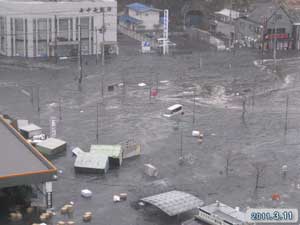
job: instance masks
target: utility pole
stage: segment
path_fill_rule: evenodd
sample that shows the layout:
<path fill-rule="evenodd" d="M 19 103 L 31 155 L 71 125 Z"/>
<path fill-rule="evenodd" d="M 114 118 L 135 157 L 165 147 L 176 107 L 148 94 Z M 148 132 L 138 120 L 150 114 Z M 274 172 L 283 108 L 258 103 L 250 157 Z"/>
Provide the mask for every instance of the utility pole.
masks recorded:
<path fill-rule="evenodd" d="M 62 118 L 62 100 L 63 99 L 59 98 L 59 119 L 61 122 Z"/>
<path fill-rule="evenodd" d="M 183 162 L 183 131 L 181 125 L 180 126 L 179 130 L 180 128 L 180 151 L 179 154 L 180 152 L 179 160 L 179 164 L 182 164 Z"/>
<path fill-rule="evenodd" d="M 31 92 L 30 99 L 33 109 L 34 107 L 34 91 L 33 86 L 30 87 L 31 89 L 30 88 Z"/>
<path fill-rule="evenodd" d="M 232 0 L 230 0 L 230 10 L 229 8 L 230 12 L 229 11 L 230 18 L 230 25 L 232 25 Z M 230 49 L 231 49 L 232 43 L 233 42 L 232 37 L 230 32 L 229 48 Z"/>
<path fill-rule="evenodd" d="M 78 50 L 78 58 L 79 62 L 78 60 L 79 72 L 80 74 L 78 82 L 79 82 L 79 85 L 81 85 L 83 77 L 82 64 L 82 48 L 81 33 L 81 25 L 78 25 L 79 33 L 78 31 L 79 35 Z"/>
<path fill-rule="evenodd" d="M 194 89 L 193 94 L 193 124 L 195 124 L 195 112 L 196 98 L 196 94 Z"/>
<path fill-rule="evenodd" d="M 55 44 L 54 49 L 55 61 L 57 65 L 58 60 L 57 47 L 57 18 L 55 14 L 54 21 L 55 25 L 54 23 L 55 33 L 55 38 L 54 43 L 55 41 L 54 46 Z"/>
<path fill-rule="evenodd" d="M 102 15 L 102 66 L 104 66 L 105 62 L 105 54 L 104 50 L 105 50 L 104 44 L 105 40 L 105 29 L 106 31 L 105 22 L 105 13 L 103 8 Z"/>
<path fill-rule="evenodd" d="M 96 42 L 96 64 L 98 64 L 98 33 L 97 35 L 98 31 L 96 27 L 95 26 L 95 30 Z"/>
<path fill-rule="evenodd" d="M 286 100 L 286 104 L 285 117 L 285 121 L 284 134 L 287 135 L 288 123 L 288 113 L 289 101 L 289 97 L 287 94 Z"/>
<path fill-rule="evenodd" d="M 96 140 L 98 145 L 99 143 L 99 109 L 100 103 L 97 103 L 97 107 L 96 122 L 96 127 L 97 125 L 96 132 Z"/>
<path fill-rule="evenodd" d="M 101 28 L 102 32 L 102 47 L 101 45 L 102 49 L 102 68 L 101 85 L 101 95 L 103 98 L 104 94 L 104 78 L 105 70 L 104 72 L 105 58 L 105 48 L 104 44 L 105 40 L 105 33 L 106 29 L 105 24 L 105 12 L 103 8 L 102 15 L 102 30 Z"/>
<path fill-rule="evenodd" d="M 273 34 L 274 32 L 273 43 L 273 55 L 275 70 L 277 69 L 277 57 L 276 59 L 277 55 L 277 15 L 275 10 L 274 17 L 274 30 Z"/>
<path fill-rule="evenodd" d="M 40 88 L 41 87 L 37 86 L 37 108 L 39 120 L 39 125 L 40 123 Z"/>
<path fill-rule="evenodd" d="M 261 63 L 263 66 L 264 62 L 264 34 L 265 24 L 263 24 L 261 27 Z M 262 22 L 264 23 L 266 22 Z"/>

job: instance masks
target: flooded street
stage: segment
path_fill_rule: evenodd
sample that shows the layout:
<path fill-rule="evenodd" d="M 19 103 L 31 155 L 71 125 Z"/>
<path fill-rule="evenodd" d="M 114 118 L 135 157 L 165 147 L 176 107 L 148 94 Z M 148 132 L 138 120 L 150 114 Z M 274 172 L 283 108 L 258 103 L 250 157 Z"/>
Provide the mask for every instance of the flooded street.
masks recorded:
<path fill-rule="evenodd" d="M 209 49 L 191 49 L 191 54 L 180 53 L 180 47 L 168 56 L 138 53 L 140 44 L 121 35 L 120 40 L 120 56 L 107 58 L 104 69 L 100 64 L 96 65 L 95 58 L 86 58 L 83 69 L 84 75 L 81 91 L 78 87 L 78 66 L 75 60 L 59 61 L 57 65 L 43 62 L 39 62 L 36 67 L 26 66 L 19 68 L 4 58 L 0 67 L 0 112 L 22 119 L 28 119 L 42 126 L 45 131 L 49 134 L 49 120 L 51 116 L 61 117 L 57 129 L 57 137 L 69 143 L 66 155 L 52 160 L 61 172 L 58 176 L 58 181 L 54 183 L 54 205 L 56 209 L 71 201 L 75 202 L 75 211 L 73 219 L 76 224 L 82 224 L 81 215 L 86 211 L 92 211 L 94 216 L 91 225 L 175 225 L 188 218 L 185 214 L 177 218 L 169 217 L 158 210 L 136 208 L 136 203 L 139 198 L 166 190 L 175 189 L 191 193 L 208 203 L 219 200 L 229 205 L 243 208 L 260 206 L 273 207 L 277 205 L 297 208 L 300 203 L 299 190 L 296 186 L 300 183 L 299 156 L 299 110 L 300 80 L 297 75 L 299 61 L 282 64 L 283 79 L 271 71 L 272 65 L 269 61 L 262 66 L 253 62 L 259 58 L 258 50 L 238 49 L 235 53 L 228 51 L 219 52 Z M 142 155 L 137 158 L 126 160 L 120 169 L 111 170 L 104 176 L 75 174 L 73 165 L 75 159 L 70 151 L 77 146 L 88 152 L 90 144 L 96 144 L 96 105 L 100 102 L 99 144 L 117 144 L 133 139 L 142 146 Z M 177 103 L 182 104 L 185 112 L 181 120 L 177 121 L 162 116 L 166 108 Z M 261 181 L 261 188 L 255 191 L 255 165 L 258 161 L 266 166 Z M 143 172 L 143 163 L 150 163 L 158 167 L 159 175 L 157 179 L 146 177 Z M 113 203 L 113 194 L 123 192 L 128 193 L 128 200 L 120 203 Z M 229 152 L 240 159 L 232 161 L 228 177 L 225 173 L 226 160 L 229 156 Z M 79 192 L 87 187 L 94 193 L 91 199 L 83 199 Z M 204 133 L 204 140 L 201 145 L 192 134 L 192 130 L 199 130 Z M 289 169 L 287 177 L 282 178 L 281 167 L 287 163 Z M 271 200 L 271 193 L 280 193 L 282 197 L 278 203 Z M 158 96 L 149 98 L 150 88 L 158 88 Z M 289 95 L 288 119 L 286 124 L 286 99 Z M 183 133 L 182 154 L 180 144 L 180 129 Z M 181 153 L 184 160 L 183 165 L 178 164 Z M 62 215 L 57 215 L 53 221 L 64 219 Z M 114 91 L 108 91 L 109 85 L 114 85 Z M 0 221 L 0 224 L 8 225 L 13 223 Z M 100 87 L 104 86 L 102 98 Z M 245 114 L 242 118 L 244 100 Z M 103 85 L 101 76 L 104 72 Z M 37 109 L 39 101 L 40 114 Z M 193 111 L 195 120 L 193 124 Z"/>

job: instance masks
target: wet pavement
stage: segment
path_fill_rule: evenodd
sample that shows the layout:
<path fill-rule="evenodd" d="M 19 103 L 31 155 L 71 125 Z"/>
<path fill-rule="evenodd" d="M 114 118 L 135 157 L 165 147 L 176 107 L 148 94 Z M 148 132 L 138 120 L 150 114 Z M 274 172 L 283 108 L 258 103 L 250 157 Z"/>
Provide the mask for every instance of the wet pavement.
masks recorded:
<path fill-rule="evenodd" d="M 57 126 L 57 137 L 68 142 L 68 150 L 66 156 L 55 158 L 53 162 L 62 173 L 54 184 L 54 205 L 56 209 L 71 201 L 75 202 L 75 212 L 72 219 L 78 224 L 83 224 L 81 217 L 85 211 L 93 212 L 93 220 L 88 224 L 103 225 L 148 225 L 179 224 L 183 220 L 189 218 L 189 213 L 175 218 L 170 218 L 158 210 L 150 208 L 141 209 L 136 206 L 136 202 L 139 198 L 164 191 L 176 189 L 188 192 L 197 196 L 208 204 L 218 200 L 232 206 L 239 206 L 243 209 L 249 206 L 271 206 L 298 207 L 300 203 L 299 191 L 296 186 L 300 181 L 298 164 L 299 158 L 299 125 L 298 108 L 299 84 L 297 59 L 281 64 L 281 75 L 273 73 L 271 61 L 266 61 L 264 66 L 253 63 L 259 57 L 258 50 L 240 49 L 234 54 L 228 51 L 219 52 L 206 48 L 179 49 L 167 56 L 161 56 L 157 54 L 138 54 L 140 44 L 122 36 L 120 40 L 120 56 L 108 58 L 104 67 L 95 64 L 95 58 L 86 58 L 84 65 L 84 78 L 80 91 L 77 84 L 78 70 L 76 60 L 60 60 L 58 64 L 42 62 L 32 65 L 20 59 L 17 63 L 3 58 L 0 70 L 0 111 L 18 118 L 28 119 L 40 125 L 49 133 L 49 120 L 51 116 L 62 117 Z M 120 169 L 111 170 L 104 176 L 75 174 L 73 164 L 75 159 L 70 152 L 75 145 L 87 151 L 90 145 L 96 143 L 96 103 L 100 103 L 100 144 L 118 144 L 132 138 L 142 145 L 142 155 L 138 158 L 126 160 Z M 180 121 L 164 118 L 162 115 L 167 107 L 176 103 L 183 103 L 185 113 Z M 159 169 L 159 175 L 155 180 L 143 174 L 143 163 L 151 163 Z M 254 165 L 259 162 L 266 166 L 260 182 L 261 188 L 255 191 L 255 172 Z M 128 201 L 113 204 L 113 194 L 122 192 L 128 193 Z M 286 98 L 289 94 L 288 124 L 287 135 L 284 135 Z M 192 130 L 201 130 L 204 134 L 204 140 L 201 145 L 192 135 Z M 93 193 L 92 199 L 83 199 L 80 195 L 80 189 L 89 188 Z M 224 170 L 229 153 L 238 159 L 232 161 L 228 177 Z M 183 134 L 182 154 L 184 159 L 183 165 L 179 165 L 180 149 L 180 128 Z M 150 87 L 158 88 L 158 94 L 156 98 L 149 99 Z M 287 177 L 283 178 L 280 169 L 285 163 L 289 169 Z M 272 193 L 280 193 L 282 198 L 277 203 L 271 200 Z M 101 96 L 101 76 L 104 72 L 104 97 Z M 246 98 L 244 120 L 242 116 L 242 101 Z M 58 214 L 53 221 L 68 219 Z M 107 87 L 115 84 L 114 91 L 108 92 Z M 195 98 L 195 124 L 193 122 L 194 96 Z M 37 113 L 39 100 L 41 112 Z M 144 87 L 137 86 L 140 83 L 146 83 Z M 61 115 L 58 107 L 61 100 Z M 32 103 L 30 93 L 34 93 Z"/>

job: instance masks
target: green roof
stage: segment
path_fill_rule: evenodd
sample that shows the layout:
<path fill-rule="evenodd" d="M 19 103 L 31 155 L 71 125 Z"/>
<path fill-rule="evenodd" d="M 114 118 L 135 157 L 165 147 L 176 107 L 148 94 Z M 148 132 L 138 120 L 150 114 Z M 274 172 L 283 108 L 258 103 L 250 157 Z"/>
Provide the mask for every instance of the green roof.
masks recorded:
<path fill-rule="evenodd" d="M 121 145 L 91 145 L 90 150 L 91 153 L 97 153 L 105 155 L 109 157 L 116 158 L 120 158 L 122 156 L 122 152 Z"/>

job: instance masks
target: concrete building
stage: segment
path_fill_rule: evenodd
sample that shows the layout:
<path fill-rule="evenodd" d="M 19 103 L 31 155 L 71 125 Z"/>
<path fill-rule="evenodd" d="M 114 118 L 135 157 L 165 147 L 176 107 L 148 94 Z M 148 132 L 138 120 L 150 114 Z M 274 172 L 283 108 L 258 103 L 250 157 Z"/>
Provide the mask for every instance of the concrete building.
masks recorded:
<path fill-rule="evenodd" d="M 82 54 L 87 55 L 101 53 L 101 46 L 104 39 L 105 46 L 110 47 L 110 51 L 117 51 L 117 2 L 114 0 L 61 0 L 54 1 L 40 0 L 0 0 L 0 54 L 8 56 L 36 57 L 61 56 L 76 55 L 81 44 Z M 102 30 L 104 20 L 104 28 Z M 102 32 L 104 29 L 104 37 Z"/>
<path fill-rule="evenodd" d="M 224 41 L 230 46 L 232 45 L 235 38 L 235 21 L 239 16 L 239 12 L 238 12 L 234 10 L 225 8 L 221 10 L 214 13 L 214 18 L 215 19 L 210 22 L 210 31 L 215 35 L 223 39 L 225 39 Z"/>
<path fill-rule="evenodd" d="M 119 17 L 119 21 L 120 25 L 124 26 L 129 29 L 131 30 L 138 31 L 153 31 L 162 30 L 162 24 L 160 18 L 160 14 L 161 10 L 139 3 L 133 3 L 126 6 L 126 10 L 125 14 Z"/>
<path fill-rule="evenodd" d="M 217 202 L 203 207 L 199 207 L 199 214 L 194 217 L 194 218 L 183 223 L 182 225 L 249 225 L 254 223 L 247 222 L 247 220 L 246 213 L 242 212 L 237 208 L 235 209 L 231 207 L 217 201 L 215 201 Z"/>

